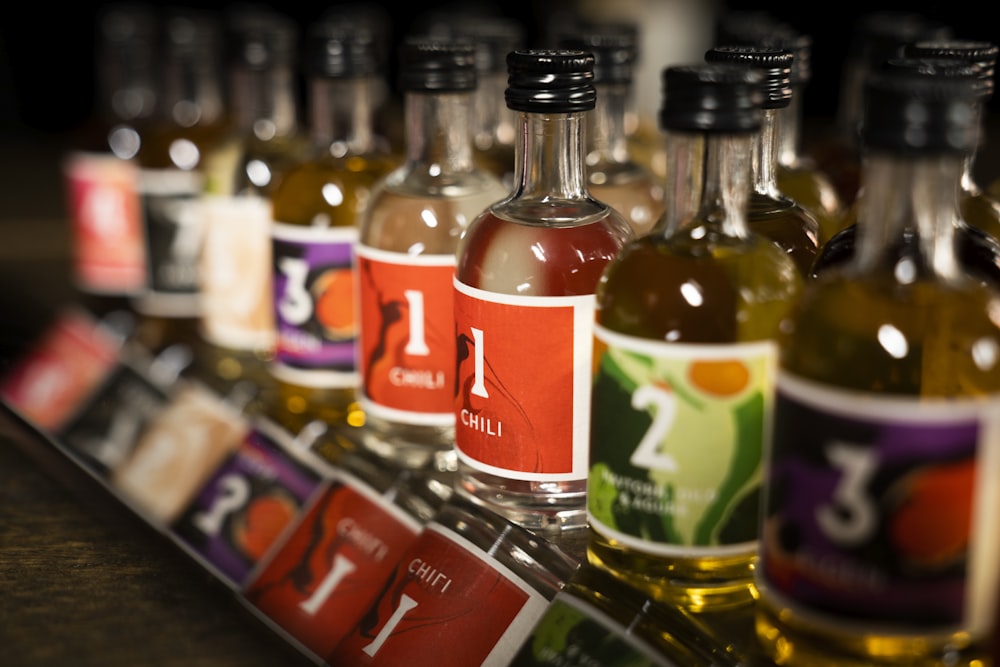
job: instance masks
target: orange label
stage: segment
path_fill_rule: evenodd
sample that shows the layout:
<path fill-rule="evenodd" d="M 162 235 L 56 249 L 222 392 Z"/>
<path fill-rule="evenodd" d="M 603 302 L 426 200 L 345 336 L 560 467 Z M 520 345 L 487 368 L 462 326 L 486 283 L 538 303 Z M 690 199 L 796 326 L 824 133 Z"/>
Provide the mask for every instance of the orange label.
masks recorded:
<path fill-rule="evenodd" d="M 450 425 L 453 420 L 455 361 L 454 315 L 452 281 L 455 263 L 453 255 L 415 256 L 386 252 L 358 246 L 357 251 L 358 276 L 360 283 L 360 365 L 367 410 L 385 417 L 409 423 L 431 425 Z"/>
<path fill-rule="evenodd" d="M 563 297 L 521 297 L 493 293 L 469 287 L 455 280 L 455 317 L 457 329 L 458 389 L 456 408 L 456 444 L 460 457 L 477 469 L 519 479 L 553 481 L 585 478 L 588 446 L 594 306 L 594 295 Z"/>

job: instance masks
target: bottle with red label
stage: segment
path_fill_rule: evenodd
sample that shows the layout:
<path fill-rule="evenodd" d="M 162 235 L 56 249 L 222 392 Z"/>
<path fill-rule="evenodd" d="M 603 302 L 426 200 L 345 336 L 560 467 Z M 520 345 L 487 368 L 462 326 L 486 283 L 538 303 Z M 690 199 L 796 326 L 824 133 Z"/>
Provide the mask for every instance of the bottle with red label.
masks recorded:
<path fill-rule="evenodd" d="M 547 541 L 456 494 L 439 511 L 401 558 L 377 598 L 358 617 L 357 623 L 326 657 L 327 665 L 438 667 L 505 667 L 578 566 L 577 561 Z"/>
<path fill-rule="evenodd" d="M 398 165 L 397 156 L 390 152 L 387 140 L 376 132 L 374 122 L 383 71 L 374 27 L 336 14 L 312 23 L 307 36 L 305 58 L 313 149 L 309 157 L 287 171 L 271 193 L 274 220 L 271 229 L 273 284 L 272 306 L 276 325 L 275 349 L 270 371 L 276 385 L 272 417 L 294 433 L 315 419 L 353 430 L 363 425 L 364 415 L 356 401 L 359 382 L 357 346 L 359 333 L 356 303 L 357 274 L 352 260 L 360 221 L 376 181 Z"/>
<path fill-rule="evenodd" d="M 146 282 L 146 265 L 136 157 L 155 106 L 158 82 L 156 68 L 158 14 L 149 6 L 138 3 L 110 4 L 102 10 L 97 22 L 95 67 L 96 105 L 92 118 L 72 136 L 72 148 L 67 153 L 62 164 L 72 243 L 72 281 L 89 308 L 99 315 L 112 310 L 128 310 L 128 296 L 140 293 Z"/>
<path fill-rule="evenodd" d="M 773 400 L 778 328 L 801 290 L 802 280 L 792 259 L 769 238 L 751 230 L 748 215 L 753 144 L 762 124 L 759 73 L 727 63 L 668 67 L 663 74 L 663 104 L 660 117 L 672 180 L 668 185 L 667 215 L 655 231 L 629 244 L 608 268 L 598 291 L 588 485 L 589 559 L 657 599 L 669 601 L 693 611 L 750 604 L 753 600 L 752 575 L 756 560 L 763 449 Z"/>
<path fill-rule="evenodd" d="M 454 469 L 454 409 L 456 353 L 452 283 L 458 244 L 472 219 L 509 192 L 498 177 L 475 162 L 472 140 L 474 115 L 473 100 L 477 82 L 474 47 L 469 43 L 450 43 L 410 38 L 399 45 L 399 83 L 404 93 L 406 141 L 405 162 L 377 184 L 361 223 L 356 255 L 360 321 L 359 367 L 361 375 L 361 405 L 365 413 L 364 444 L 378 455 L 406 465 Z"/>
<path fill-rule="evenodd" d="M 865 154 L 855 253 L 842 267 L 807 283 L 779 338 L 779 360 L 773 426 L 766 462 L 759 562 L 754 575 L 758 589 L 757 634 L 767 653 L 785 665 L 828 664 L 833 655 L 838 665 L 891 665 L 984 664 L 997 613 L 998 552 L 996 518 L 1000 503 L 995 481 L 1000 472 L 1000 296 L 965 267 L 957 255 L 960 182 L 965 157 L 978 141 L 977 88 L 970 81 L 890 68 L 867 76 L 861 139 Z"/>
<path fill-rule="evenodd" d="M 508 55 L 507 107 L 516 112 L 519 142 L 516 148 L 515 187 L 510 196 L 489 207 L 472 223 L 461 244 L 455 277 L 456 399 L 454 407 L 460 491 L 516 523 L 562 541 L 584 532 L 595 292 L 605 268 L 634 235 L 625 217 L 589 193 L 584 159 L 587 116 L 595 108 L 594 57 L 587 51 L 557 49 L 514 51 Z"/>

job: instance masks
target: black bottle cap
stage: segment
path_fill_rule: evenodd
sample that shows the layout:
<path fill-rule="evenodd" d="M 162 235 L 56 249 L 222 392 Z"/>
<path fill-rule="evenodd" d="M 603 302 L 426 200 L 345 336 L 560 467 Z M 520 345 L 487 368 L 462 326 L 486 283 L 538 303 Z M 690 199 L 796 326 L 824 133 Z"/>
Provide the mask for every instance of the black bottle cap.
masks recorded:
<path fill-rule="evenodd" d="M 852 42 L 848 53 L 850 58 L 859 60 L 871 67 L 878 67 L 886 60 L 902 55 L 902 50 L 905 44 L 928 39 L 943 39 L 950 38 L 952 34 L 950 26 L 932 20 L 918 13 L 906 11 L 886 10 L 879 10 L 864 14 L 855 22 L 852 34 Z"/>
<path fill-rule="evenodd" d="M 411 37 L 399 46 L 399 85 L 405 91 L 444 92 L 462 92 L 475 90 L 477 83 L 477 74 L 474 45 L 467 43 L 448 43 Z"/>
<path fill-rule="evenodd" d="M 365 26 L 337 20 L 325 20 L 314 23 L 307 34 L 305 56 L 305 68 L 313 75 L 330 78 L 358 78 L 374 75 L 380 71 L 380 66 L 375 36 L 373 32 Z"/>
<path fill-rule="evenodd" d="M 225 39 L 230 63 L 236 67 L 252 70 L 263 70 L 279 65 L 287 65 L 295 60 L 298 38 L 297 26 L 291 19 L 268 8 L 254 4 L 238 3 L 229 8 Z"/>
<path fill-rule="evenodd" d="M 506 71 L 506 54 L 523 46 L 525 41 L 525 28 L 517 20 L 488 13 L 456 14 L 451 10 L 441 9 L 430 12 L 421 23 L 420 33 L 430 39 L 444 42 L 467 41 L 475 45 L 477 67 L 481 73 L 497 73 Z"/>
<path fill-rule="evenodd" d="M 980 77 L 984 88 L 984 96 L 991 97 L 995 87 L 995 66 L 1000 48 L 994 43 L 986 41 L 951 39 L 924 40 L 904 45 L 903 52 L 904 57 L 943 59 L 951 59 L 967 63 L 977 68 Z"/>
<path fill-rule="evenodd" d="M 762 72 L 731 63 L 705 63 L 665 67 L 662 73 L 663 101 L 660 112 L 660 127 L 665 130 L 701 132 L 742 133 L 759 131 L 762 121 L 761 106 L 763 95 Z"/>
<path fill-rule="evenodd" d="M 909 74 L 963 79 L 971 86 L 981 99 L 987 97 L 989 93 L 989 88 L 982 79 L 980 69 L 973 64 L 965 61 L 945 58 L 921 57 L 901 57 L 888 60 L 883 64 L 882 69 L 891 70 L 904 70 Z"/>
<path fill-rule="evenodd" d="M 791 67 L 793 56 L 791 52 L 784 48 L 749 44 L 747 45 L 720 45 L 708 50 L 705 55 L 706 62 L 725 62 L 739 65 L 761 71 L 765 96 L 761 107 L 767 109 L 784 108 L 790 104 L 792 93 L 790 85 Z"/>
<path fill-rule="evenodd" d="M 594 56 L 590 53 L 577 50 L 555 49 L 530 49 L 513 51 L 507 55 L 508 86 L 505 92 L 506 105 L 513 110 L 531 112 L 569 113 L 594 109 L 596 100 L 596 91 L 593 84 L 594 74 Z"/>
<path fill-rule="evenodd" d="M 624 24 L 594 24 L 582 26 L 558 39 L 559 48 L 584 51 L 593 54 L 595 59 L 594 72 L 594 84 L 610 83 L 621 84 L 630 84 L 633 78 L 633 68 L 638 56 L 638 35 L 635 26 Z"/>
<path fill-rule="evenodd" d="M 926 73 L 906 67 L 888 65 L 868 75 L 865 83 L 863 119 L 860 138 L 865 146 L 906 154 L 965 153 L 975 150 L 979 137 L 979 115 L 975 108 L 979 101 L 979 85 L 974 77 Z"/>

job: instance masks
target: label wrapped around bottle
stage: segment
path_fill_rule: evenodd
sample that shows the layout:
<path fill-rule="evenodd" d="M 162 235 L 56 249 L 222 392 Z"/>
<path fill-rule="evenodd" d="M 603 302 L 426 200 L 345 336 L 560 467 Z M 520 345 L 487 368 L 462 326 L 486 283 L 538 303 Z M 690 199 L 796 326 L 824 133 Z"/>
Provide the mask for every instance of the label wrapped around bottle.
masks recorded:
<path fill-rule="evenodd" d="M 454 280 L 458 364 L 456 416 L 456 443 L 458 455 L 470 466 L 508 478 L 538 481 L 585 480 L 588 456 L 593 338 L 594 296 L 526 297 L 496 293 L 471 287 Z"/>
<path fill-rule="evenodd" d="M 623 335 L 598 325 L 594 328 L 598 345 L 593 394 L 593 418 L 588 489 L 588 513 L 593 529 L 630 547 L 649 553 L 695 556 L 754 553 L 759 527 L 759 504 L 764 441 L 768 435 L 776 368 L 776 348 L 774 342 L 705 345 L 670 343 Z"/>

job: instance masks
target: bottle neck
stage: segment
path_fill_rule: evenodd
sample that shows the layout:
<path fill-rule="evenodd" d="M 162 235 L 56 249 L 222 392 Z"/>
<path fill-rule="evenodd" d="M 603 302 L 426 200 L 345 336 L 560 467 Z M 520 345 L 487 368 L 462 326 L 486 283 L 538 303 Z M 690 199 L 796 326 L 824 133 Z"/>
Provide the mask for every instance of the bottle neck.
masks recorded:
<path fill-rule="evenodd" d="M 480 74 L 474 99 L 475 117 L 474 140 L 477 148 L 484 150 L 499 144 L 509 146 L 514 143 L 514 114 L 504 104 L 504 93 L 507 83 L 506 71 L 497 73 L 488 72 Z"/>
<path fill-rule="evenodd" d="M 462 92 L 434 93 L 408 91 L 405 96 L 404 109 L 406 161 L 411 169 L 419 166 L 435 175 L 443 173 L 466 172 L 474 170 L 472 139 L 473 117 L 473 91 Z"/>
<path fill-rule="evenodd" d="M 668 155 L 666 205 L 663 223 L 658 226 L 668 234 L 694 226 L 709 226 L 713 233 L 742 238 L 749 235 L 747 215 L 751 176 L 751 147 L 757 140 L 759 133 L 697 133 L 665 131 L 666 156 Z"/>
<path fill-rule="evenodd" d="M 169 60 L 165 66 L 163 84 L 163 104 L 159 107 L 165 115 L 168 121 L 181 127 L 190 127 L 217 124 L 223 122 L 224 108 L 224 99 L 220 73 L 209 58 L 185 57 Z"/>
<path fill-rule="evenodd" d="M 262 141 L 268 141 L 276 137 L 294 135 L 298 126 L 298 112 L 293 69 L 287 66 L 278 66 L 265 69 L 252 69 L 238 70 L 233 73 L 233 89 L 232 96 L 237 126 Z"/>
<path fill-rule="evenodd" d="M 585 112 L 560 113 L 545 113 L 517 112 L 516 117 L 519 139 L 515 146 L 514 198 L 523 199 L 546 199 L 577 200 L 590 198 L 585 183 L 584 145 L 587 116 Z"/>
<path fill-rule="evenodd" d="M 316 77 L 310 83 L 310 128 L 314 145 L 336 157 L 352 154 L 361 154 L 374 152 L 376 148 L 376 136 L 374 132 L 375 104 L 375 82 L 372 78 L 333 79 L 325 77 Z"/>
<path fill-rule="evenodd" d="M 962 220 L 959 207 L 959 190 L 965 156 L 958 154 L 918 156 L 873 151 L 866 155 L 862 177 L 862 195 L 859 201 L 857 235 L 853 264 L 855 270 L 867 272 L 882 270 L 891 273 L 897 281 L 906 283 L 921 279 L 955 280 L 964 275 L 955 250 L 957 223 Z"/>
<path fill-rule="evenodd" d="M 984 136 L 985 126 L 983 120 L 986 109 L 983 103 L 976 103 L 972 108 L 978 119 L 976 123 L 979 136 L 976 144 L 977 148 L 966 155 L 963 161 L 963 168 L 961 180 L 961 188 L 964 193 L 969 196 L 980 196 L 982 191 L 976 181 L 975 176 L 975 167 L 974 162 L 978 151 L 978 147 L 984 145 Z"/>
<path fill-rule="evenodd" d="M 754 136 L 750 151 L 751 155 L 752 191 L 756 194 L 775 199 L 783 198 L 778 188 L 777 181 L 777 173 L 779 149 L 781 135 L 782 115 L 786 108 L 769 108 L 763 110 L 761 129 Z"/>
<path fill-rule="evenodd" d="M 587 163 L 604 162 L 624 163 L 628 161 L 628 139 L 626 124 L 629 88 L 627 84 L 616 84 L 607 83 L 598 85 L 596 104 L 588 125 L 589 152 L 587 158 Z"/>
<path fill-rule="evenodd" d="M 780 111 L 780 123 L 777 153 L 777 165 L 787 167 L 794 167 L 800 164 L 802 159 L 801 152 L 801 135 L 803 112 L 801 90 L 794 89 L 789 105 Z"/>

